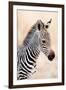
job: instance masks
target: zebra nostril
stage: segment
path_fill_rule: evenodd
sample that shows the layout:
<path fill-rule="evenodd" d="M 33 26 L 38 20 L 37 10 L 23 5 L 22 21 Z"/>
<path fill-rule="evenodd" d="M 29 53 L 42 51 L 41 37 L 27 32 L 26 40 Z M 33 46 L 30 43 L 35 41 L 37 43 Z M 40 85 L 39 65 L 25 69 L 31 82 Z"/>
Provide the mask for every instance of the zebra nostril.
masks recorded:
<path fill-rule="evenodd" d="M 53 51 L 49 53 L 51 54 L 48 55 L 48 59 L 51 61 L 54 59 L 55 55 L 55 53 Z"/>

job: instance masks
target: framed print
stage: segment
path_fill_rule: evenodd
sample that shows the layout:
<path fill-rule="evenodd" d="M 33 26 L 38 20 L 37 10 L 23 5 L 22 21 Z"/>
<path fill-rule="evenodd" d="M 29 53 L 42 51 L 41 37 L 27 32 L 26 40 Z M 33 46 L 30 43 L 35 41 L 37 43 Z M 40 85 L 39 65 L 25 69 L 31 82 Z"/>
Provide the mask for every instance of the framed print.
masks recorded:
<path fill-rule="evenodd" d="M 9 2 L 9 88 L 18 88 L 31 87 L 48 86 L 60 85 L 64 85 L 64 5 L 56 4 L 51 4 L 37 3 L 19 2 Z"/>

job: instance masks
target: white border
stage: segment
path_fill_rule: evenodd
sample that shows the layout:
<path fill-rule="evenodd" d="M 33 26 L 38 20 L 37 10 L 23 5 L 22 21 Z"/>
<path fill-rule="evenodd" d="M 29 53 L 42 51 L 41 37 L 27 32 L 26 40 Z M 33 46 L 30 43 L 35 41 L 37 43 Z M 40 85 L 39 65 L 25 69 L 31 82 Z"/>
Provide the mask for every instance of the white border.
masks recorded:
<path fill-rule="evenodd" d="M 45 7 L 37 7 L 33 6 L 35 7 L 29 6 L 24 6 L 14 5 L 13 8 L 13 85 L 21 85 L 25 84 L 23 85 L 27 84 L 31 84 L 44 83 L 49 83 L 62 82 L 62 70 L 61 72 L 62 68 L 62 53 L 61 55 L 62 49 L 61 51 L 62 47 L 61 49 L 62 45 L 62 21 L 61 17 L 62 13 L 62 9 L 61 8 L 57 8 Z M 17 50 L 17 31 L 16 33 L 17 29 L 17 14 L 16 16 L 17 12 L 17 9 L 22 9 L 27 10 L 25 9 L 30 10 L 35 10 L 48 11 L 57 11 L 58 13 L 58 57 L 59 55 L 58 60 L 58 78 L 54 79 L 42 79 L 38 80 L 40 79 L 36 80 L 24 80 L 18 81 L 16 77 L 17 77 L 17 68 L 16 70 L 17 66 L 17 52 L 16 54 Z"/>

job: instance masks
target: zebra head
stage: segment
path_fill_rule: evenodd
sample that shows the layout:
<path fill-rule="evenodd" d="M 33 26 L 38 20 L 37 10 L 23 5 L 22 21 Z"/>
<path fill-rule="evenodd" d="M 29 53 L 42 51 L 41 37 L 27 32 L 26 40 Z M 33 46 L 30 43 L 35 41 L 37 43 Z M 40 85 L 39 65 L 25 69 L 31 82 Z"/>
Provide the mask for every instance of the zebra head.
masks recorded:
<path fill-rule="evenodd" d="M 39 45 L 40 51 L 41 51 L 47 56 L 50 61 L 52 61 L 54 59 L 55 55 L 54 51 L 51 49 L 51 42 L 50 35 L 48 31 L 49 27 L 51 23 L 52 19 L 49 20 L 51 21 L 49 21 L 45 24 L 40 20 L 37 21 L 37 29 L 39 32 Z"/>

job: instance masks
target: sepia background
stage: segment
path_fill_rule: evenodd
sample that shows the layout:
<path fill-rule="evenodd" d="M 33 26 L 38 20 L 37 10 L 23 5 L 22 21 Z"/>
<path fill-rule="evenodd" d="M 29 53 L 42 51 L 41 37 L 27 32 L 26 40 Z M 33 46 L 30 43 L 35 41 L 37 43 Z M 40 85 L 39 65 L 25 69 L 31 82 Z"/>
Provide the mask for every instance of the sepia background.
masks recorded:
<path fill-rule="evenodd" d="M 33 24 L 35 24 L 38 19 L 40 19 L 43 21 L 41 22 L 47 23 L 47 21 L 49 21 L 52 17 L 52 22 L 48 30 L 48 33 L 49 31 L 51 38 L 50 36 L 51 40 L 51 45 L 52 51 L 53 49 L 55 53 L 55 57 L 54 60 L 50 62 L 46 56 L 41 52 L 37 60 L 37 69 L 36 74 L 35 72 L 31 78 L 32 79 L 42 79 L 53 78 L 57 78 L 58 74 L 57 70 L 58 72 L 58 55 L 57 57 L 58 53 L 58 50 L 57 52 L 58 49 L 57 50 L 58 45 L 58 20 L 57 22 L 58 18 L 58 13 L 56 12 L 52 12 L 42 11 L 44 12 L 36 11 L 30 11 L 18 10 L 17 13 L 17 27 L 18 35 L 17 40 L 18 38 L 17 42 L 18 40 L 18 46 L 22 45 L 23 41 L 25 38 L 28 32 L 31 28 Z"/>

